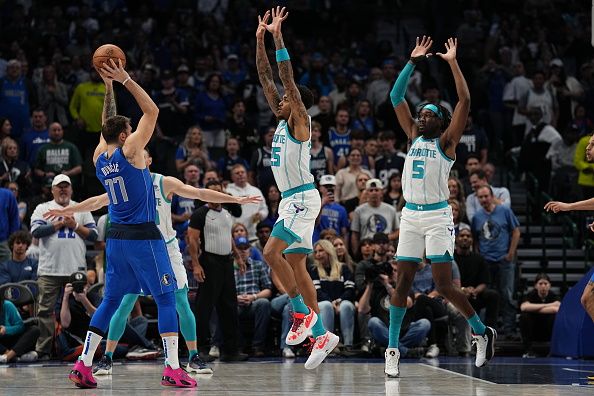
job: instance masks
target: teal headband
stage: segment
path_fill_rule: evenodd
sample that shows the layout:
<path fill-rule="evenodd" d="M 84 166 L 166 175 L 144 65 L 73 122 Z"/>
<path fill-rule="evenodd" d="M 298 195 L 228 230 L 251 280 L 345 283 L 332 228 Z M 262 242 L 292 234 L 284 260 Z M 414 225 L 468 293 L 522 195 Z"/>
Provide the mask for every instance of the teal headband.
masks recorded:
<path fill-rule="evenodd" d="M 441 119 L 443 119 L 443 117 L 442 113 L 438 107 L 436 105 L 432 104 L 429 103 L 429 104 L 424 105 L 422 109 L 427 109 L 431 111 L 435 114 Z"/>

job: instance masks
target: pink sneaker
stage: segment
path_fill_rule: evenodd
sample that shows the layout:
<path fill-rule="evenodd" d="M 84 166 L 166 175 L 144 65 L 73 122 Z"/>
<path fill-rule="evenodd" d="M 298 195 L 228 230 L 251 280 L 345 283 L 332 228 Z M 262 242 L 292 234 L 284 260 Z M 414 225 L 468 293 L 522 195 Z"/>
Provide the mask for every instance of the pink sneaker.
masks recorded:
<path fill-rule="evenodd" d="M 86 367 L 82 360 L 78 360 L 75 364 L 69 375 L 69 379 L 74 382 L 77 387 L 82 388 L 97 388 L 97 383 L 92 374 L 92 366 Z"/>
<path fill-rule="evenodd" d="M 307 338 L 309 330 L 314 326 L 318 318 L 316 313 L 312 309 L 308 307 L 309 311 L 309 314 L 297 313 L 293 313 L 293 321 L 292 326 L 286 337 L 286 345 L 296 345 L 300 344 Z"/>
<path fill-rule="evenodd" d="M 173 369 L 168 365 L 166 365 L 163 372 L 161 383 L 161 385 L 166 386 L 187 388 L 196 387 L 197 385 L 197 381 L 190 377 L 181 367 L 177 369 Z"/>

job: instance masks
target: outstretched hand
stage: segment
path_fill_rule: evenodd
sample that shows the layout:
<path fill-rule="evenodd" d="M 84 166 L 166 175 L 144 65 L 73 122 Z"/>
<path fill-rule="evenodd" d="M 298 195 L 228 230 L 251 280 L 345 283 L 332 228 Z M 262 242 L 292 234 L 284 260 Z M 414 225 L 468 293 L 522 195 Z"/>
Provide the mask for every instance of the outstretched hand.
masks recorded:
<path fill-rule="evenodd" d="M 557 201 L 549 201 L 543 208 L 547 211 L 551 211 L 555 213 L 557 213 L 561 211 L 568 211 L 569 209 L 569 204 Z"/>
<path fill-rule="evenodd" d="M 270 17 L 270 10 L 269 10 L 264 14 L 264 18 L 259 15 L 258 16 L 258 25 L 256 33 L 256 38 L 259 39 L 263 39 L 266 31 L 267 29 L 267 24 Z"/>
<path fill-rule="evenodd" d="M 437 52 L 436 55 L 447 61 L 451 61 L 456 59 L 457 42 L 457 38 L 449 38 L 447 42 L 445 43 L 445 47 L 447 51 L 445 54 Z"/>
<path fill-rule="evenodd" d="M 432 55 L 432 53 L 426 53 L 432 46 L 433 42 L 430 36 L 423 36 L 420 41 L 418 36 L 416 39 L 416 45 L 411 54 L 411 59 L 415 62 L 420 60 L 423 58 L 428 57 Z"/>
<path fill-rule="evenodd" d="M 276 8 L 272 8 L 271 13 L 272 17 L 272 21 L 270 24 L 266 25 L 266 29 L 274 35 L 277 35 L 281 33 L 281 26 L 283 21 L 287 18 L 289 13 L 287 12 L 285 7 L 276 6 Z"/>
<path fill-rule="evenodd" d="M 109 63 L 103 63 L 103 67 L 101 68 L 99 73 L 104 80 L 104 82 L 106 78 L 114 80 L 123 83 L 129 76 L 128 72 L 126 72 L 120 59 L 118 59 L 118 63 L 116 64 L 113 59 L 109 59 Z"/>
<path fill-rule="evenodd" d="M 237 202 L 237 203 L 242 204 L 256 203 L 260 203 L 262 201 L 262 197 L 260 196 L 248 196 L 244 197 L 238 197 Z"/>
<path fill-rule="evenodd" d="M 67 208 L 57 209 L 50 209 L 42 216 L 46 219 L 50 219 L 64 217 L 73 215 L 73 213 L 70 209 L 66 207 Z"/>

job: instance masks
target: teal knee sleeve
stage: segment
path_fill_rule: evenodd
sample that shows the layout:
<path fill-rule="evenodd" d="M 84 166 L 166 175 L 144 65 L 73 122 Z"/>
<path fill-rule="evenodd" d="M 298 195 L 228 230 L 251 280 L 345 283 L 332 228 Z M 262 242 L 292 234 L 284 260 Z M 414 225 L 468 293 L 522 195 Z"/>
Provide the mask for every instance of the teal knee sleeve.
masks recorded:
<path fill-rule="evenodd" d="M 191 341 L 196 341 L 197 338 L 196 333 L 196 323 L 195 316 L 190 306 L 188 298 L 188 288 L 184 287 L 183 289 L 179 289 L 175 291 L 176 308 L 179 318 L 180 330 L 186 342 Z"/>
<path fill-rule="evenodd" d="M 108 336 L 107 339 L 113 341 L 119 341 L 124 332 L 128 317 L 132 311 L 134 305 L 137 300 L 138 296 L 137 294 L 128 294 L 124 296 L 120 305 L 110 320 Z"/>

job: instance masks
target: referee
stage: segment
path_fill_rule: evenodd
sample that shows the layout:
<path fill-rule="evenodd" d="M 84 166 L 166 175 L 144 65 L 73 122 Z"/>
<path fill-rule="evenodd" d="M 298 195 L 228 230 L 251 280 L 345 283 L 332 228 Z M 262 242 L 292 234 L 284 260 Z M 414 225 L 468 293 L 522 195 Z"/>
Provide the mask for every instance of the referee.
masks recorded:
<path fill-rule="evenodd" d="M 221 353 L 221 361 L 239 361 L 247 359 L 247 355 L 238 352 L 237 329 L 238 323 L 236 287 L 234 278 L 233 255 L 237 250 L 232 239 L 231 229 L 234 221 L 231 213 L 220 204 L 209 203 L 198 208 L 191 216 L 187 235 L 189 250 L 192 260 L 193 273 L 195 278 L 200 284 L 196 298 L 197 342 L 201 358 L 208 361 L 212 360 L 208 354 L 210 334 L 209 323 L 213 308 L 216 308 L 223 337 L 223 343 Z M 207 183 L 205 187 L 219 192 L 223 191 L 222 183 L 212 180 Z M 245 272 L 245 263 L 238 261 L 241 268 Z"/>

